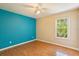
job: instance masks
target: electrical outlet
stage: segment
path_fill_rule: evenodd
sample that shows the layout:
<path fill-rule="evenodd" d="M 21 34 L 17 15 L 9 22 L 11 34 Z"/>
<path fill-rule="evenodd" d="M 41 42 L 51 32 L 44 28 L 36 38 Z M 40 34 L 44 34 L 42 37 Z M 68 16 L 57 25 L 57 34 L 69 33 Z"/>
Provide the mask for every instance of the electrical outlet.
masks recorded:
<path fill-rule="evenodd" d="M 31 37 L 34 38 L 34 36 Z"/>

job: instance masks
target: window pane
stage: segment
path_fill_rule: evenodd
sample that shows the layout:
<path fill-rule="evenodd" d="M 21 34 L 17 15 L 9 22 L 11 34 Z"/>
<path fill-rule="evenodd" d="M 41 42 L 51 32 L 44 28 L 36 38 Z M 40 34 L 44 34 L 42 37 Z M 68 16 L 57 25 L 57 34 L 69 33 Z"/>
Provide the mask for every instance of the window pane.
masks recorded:
<path fill-rule="evenodd" d="M 62 37 L 67 38 L 68 34 L 67 35 L 68 30 L 67 32 L 68 27 L 67 24 L 67 19 L 61 19 L 57 20 L 57 37 Z"/>

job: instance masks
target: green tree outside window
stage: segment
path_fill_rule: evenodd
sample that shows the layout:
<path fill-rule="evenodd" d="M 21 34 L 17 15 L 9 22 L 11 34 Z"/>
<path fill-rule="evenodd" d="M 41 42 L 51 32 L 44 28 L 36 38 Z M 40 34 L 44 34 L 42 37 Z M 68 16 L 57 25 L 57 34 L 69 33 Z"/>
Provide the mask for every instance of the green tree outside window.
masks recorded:
<path fill-rule="evenodd" d="M 60 19 L 58 20 L 57 21 L 57 34 L 56 32 L 57 36 L 58 37 L 62 37 L 67 38 L 68 36 L 67 32 L 68 34 L 68 29 L 67 31 L 68 28 L 67 23 L 67 19 Z"/>

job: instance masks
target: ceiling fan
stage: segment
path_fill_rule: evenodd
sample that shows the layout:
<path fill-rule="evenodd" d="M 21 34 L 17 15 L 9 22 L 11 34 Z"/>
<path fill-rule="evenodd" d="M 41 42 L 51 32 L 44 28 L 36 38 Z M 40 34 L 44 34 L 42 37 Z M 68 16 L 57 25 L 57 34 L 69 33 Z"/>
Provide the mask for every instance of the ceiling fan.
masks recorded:
<path fill-rule="evenodd" d="M 42 3 L 28 3 L 24 5 L 26 6 L 24 7 L 26 7 L 34 9 L 35 16 L 36 15 L 38 15 L 44 12 L 46 12 L 47 8 L 44 8 Z"/>

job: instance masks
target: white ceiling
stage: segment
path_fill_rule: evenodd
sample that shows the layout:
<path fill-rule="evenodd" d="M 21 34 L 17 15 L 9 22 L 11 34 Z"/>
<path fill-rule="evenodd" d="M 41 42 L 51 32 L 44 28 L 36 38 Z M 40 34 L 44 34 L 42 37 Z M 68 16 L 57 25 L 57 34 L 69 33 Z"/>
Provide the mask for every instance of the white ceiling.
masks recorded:
<path fill-rule="evenodd" d="M 18 13 L 24 15 L 30 16 L 31 17 L 38 18 L 46 16 L 57 13 L 65 11 L 72 9 L 77 8 L 79 7 L 79 4 L 77 3 L 42 3 L 42 6 L 40 7 L 47 8 L 47 10 L 46 11 L 41 13 L 42 14 L 36 15 L 35 15 L 34 11 L 33 13 L 34 9 L 29 8 L 25 5 L 28 3 L 0 3 L 0 9 L 4 9 L 12 12 Z M 35 5 L 34 3 L 33 5 Z"/>

